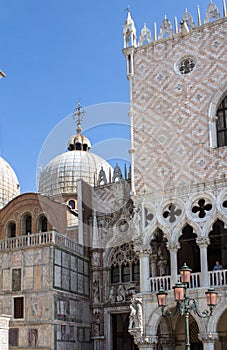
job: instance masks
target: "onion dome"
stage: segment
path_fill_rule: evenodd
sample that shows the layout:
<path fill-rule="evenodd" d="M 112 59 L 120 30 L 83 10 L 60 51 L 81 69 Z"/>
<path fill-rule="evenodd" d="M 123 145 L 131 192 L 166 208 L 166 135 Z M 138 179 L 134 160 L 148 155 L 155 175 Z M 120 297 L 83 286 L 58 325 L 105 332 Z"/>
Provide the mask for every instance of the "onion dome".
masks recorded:
<path fill-rule="evenodd" d="M 8 163 L 1 157 L 0 158 L 0 209 L 6 205 L 9 201 L 20 194 L 20 186 L 16 175 L 14 171 Z"/>
<path fill-rule="evenodd" d="M 77 134 L 70 137 L 68 144 L 68 151 L 61 154 L 51 160 L 41 174 L 39 181 L 39 192 L 48 196 L 53 197 L 64 194 L 76 193 L 77 180 L 81 179 L 93 187 L 98 182 L 99 172 L 102 170 L 108 175 L 110 171 L 111 167 L 104 159 L 97 155 L 90 152 L 91 144 L 88 138 L 81 133 L 82 129 L 80 124 L 81 120 L 82 108 L 79 103 L 73 114 L 78 117 L 77 124 Z"/>

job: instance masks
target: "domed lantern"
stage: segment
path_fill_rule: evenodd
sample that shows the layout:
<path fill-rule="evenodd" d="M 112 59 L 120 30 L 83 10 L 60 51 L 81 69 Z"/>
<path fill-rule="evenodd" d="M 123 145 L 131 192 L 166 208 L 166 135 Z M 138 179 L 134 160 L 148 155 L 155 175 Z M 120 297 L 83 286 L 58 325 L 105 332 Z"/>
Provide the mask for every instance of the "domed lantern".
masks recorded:
<path fill-rule="evenodd" d="M 159 307 L 164 307 L 166 306 L 167 298 L 168 293 L 162 288 L 161 287 L 158 293 L 156 293 L 158 304 Z"/>
<path fill-rule="evenodd" d="M 212 308 L 216 305 L 217 297 L 218 292 L 213 289 L 215 288 L 209 288 L 207 292 L 205 292 L 207 301 L 207 305 L 211 308 Z"/>
<path fill-rule="evenodd" d="M 181 267 L 180 272 L 180 279 L 182 283 L 188 283 L 190 282 L 190 278 L 191 272 L 192 270 L 188 267 L 186 263 L 183 263 L 185 264 Z"/>
<path fill-rule="evenodd" d="M 177 282 L 173 288 L 174 289 L 174 293 L 175 301 L 183 301 L 184 299 L 185 285 L 183 283 L 179 282 Z"/>

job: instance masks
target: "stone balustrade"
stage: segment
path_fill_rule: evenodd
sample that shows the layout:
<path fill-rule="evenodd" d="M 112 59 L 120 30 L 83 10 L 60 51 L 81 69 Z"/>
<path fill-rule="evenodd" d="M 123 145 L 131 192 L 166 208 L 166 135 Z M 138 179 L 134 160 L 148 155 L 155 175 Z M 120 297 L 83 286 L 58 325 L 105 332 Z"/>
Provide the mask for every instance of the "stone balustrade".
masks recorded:
<path fill-rule="evenodd" d="M 64 248 L 77 253 L 83 255 L 83 247 L 78 243 L 62 234 L 55 231 L 51 231 L 47 232 L 42 232 L 38 233 L 19 236 L 0 241 L 0 250 L 3 251 L 13 250 L 31 247 L 41 246 L 48 245 L 55 245 L 59 247 Z"/>

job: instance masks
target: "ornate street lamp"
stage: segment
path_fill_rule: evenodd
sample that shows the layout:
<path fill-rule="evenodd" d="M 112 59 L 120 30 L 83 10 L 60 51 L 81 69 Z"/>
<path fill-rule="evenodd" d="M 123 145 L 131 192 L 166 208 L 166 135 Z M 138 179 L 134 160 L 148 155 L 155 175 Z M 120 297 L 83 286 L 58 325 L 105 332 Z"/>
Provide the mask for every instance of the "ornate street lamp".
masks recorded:
<path fill-rule="evenodd" d="M 167 303 L 167 293 L 164 289 L 160 289 L 157 295 L 158 306 L 161 307 L 162 313 L 163 316 L 168 318 L 173 317 L 177 314 L 185 317 L 185 350 L 190 350 L 189 322 L 189 315 L 193 312 L 197 314 L 200 318 L 206 318 L 212 315 L 213 308 L 216 304 L 217 295 L 218 293 L 213 288 L 209 288 L 207 292 L 205 292 L 207 303 L 209 310 L 205 310 L 202 312 L 199 311 L 198 305 L 195 299 L 188 297 L 187 292 L 187 286 L 190 281 L 190 275 L 192 270 L 185 264 L 180 270 L 180 276 L 181 282 L 177 282 L 173 288 L 174 290 L 174 295 L 176 303 L 175 311 L 171 312 L 167 310 L 164 310 Z"/>

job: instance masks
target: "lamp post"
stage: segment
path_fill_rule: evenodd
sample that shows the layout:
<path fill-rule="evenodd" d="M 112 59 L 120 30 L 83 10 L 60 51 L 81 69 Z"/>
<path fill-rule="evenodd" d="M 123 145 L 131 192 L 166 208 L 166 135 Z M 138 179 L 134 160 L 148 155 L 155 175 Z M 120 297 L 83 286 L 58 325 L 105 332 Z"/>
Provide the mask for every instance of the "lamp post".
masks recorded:
<path fill-rule="evenodd" d="M 180 270 L 180 278 L 181 282 L 177 282 L 173 288 L 174 290 L 174 295 L 176 303 L 175 311 L 171 312 L 165 309 L 167 298 L 168 293 L 164 289 L 160 289 L 157 294 L 158 306 L 161 307 L 162 313 L 163 316 L 169 318 L 173 317 L 178 314 L 185 317 L 185 350 L 190 350 L 190 345 L 189 322 L 189 317 L 192 312 L 196 313 L 199 317 L 204 318 L 211 317 L 213 309 L 216 304 L 217 294 L 218 294 L 213 288 L 209 288 L 205 293 L 209 310 L 205 310 L 202 312 L 199 311 L 198 305 L 195 299 L 188 297 L 187 290 L 187 286 L 190 281 L 190 275 L 192 270 L 185 264 Z"/>

